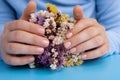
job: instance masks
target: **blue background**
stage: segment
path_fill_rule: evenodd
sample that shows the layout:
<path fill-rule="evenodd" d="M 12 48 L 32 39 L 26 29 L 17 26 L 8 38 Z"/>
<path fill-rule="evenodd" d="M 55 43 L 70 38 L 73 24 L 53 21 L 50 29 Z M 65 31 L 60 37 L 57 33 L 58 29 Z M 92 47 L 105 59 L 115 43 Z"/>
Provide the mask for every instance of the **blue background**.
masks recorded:
<path fill-rule="evenodd" d="M 113 56 L 109 56 L 102 58 L 97 59 L 84 62 L 85 63 L 80 66 L 77 66 L 68 68 L 64 68 L 60 70 L 54 71 L 52 71 L 48 69 L 42 68 L 30 69 L 27 67 L 12 67 L 5 64 L 4 62 L 0 61 L 0 80 L 120 80 L 120 68 L 119 70 L 120 66 L 120 55 L 111 55 Z"/>

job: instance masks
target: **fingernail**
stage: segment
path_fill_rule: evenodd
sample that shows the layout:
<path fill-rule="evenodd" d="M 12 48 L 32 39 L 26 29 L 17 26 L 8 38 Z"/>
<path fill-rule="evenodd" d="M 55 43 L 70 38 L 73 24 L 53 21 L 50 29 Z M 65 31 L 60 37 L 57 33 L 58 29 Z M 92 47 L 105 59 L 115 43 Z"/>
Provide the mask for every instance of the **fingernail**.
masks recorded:
<path fill-rule="evenodd" d="M 75 53 L 76 52 L 76 48 L 72 48 L 70 51 L 71 53 Z"/>
<path fill-rule="evenodd" d="M 34 61 L 34 57 L 30 57 L 32 58 L 28 58 L 30 59 L 27 61 L 32 62 Z"/>
<path fill-rule="evenodd" d="M 67 33 L 66 37 L 68 38 L 72 37 L 73 34 L 70 32 L 68 33 Z"/>
<path fill-rule="evenodd" d="M 46 46 L 50 45 L 49 44 L 49 41 L 47 40 L 43 40 L 43 44 Z"/>
<path fill-rule="evenodd" d="M 71 46 L 71 42 L 66 42 L 65 44 L 65 48 L 67 48 L 67 49 Z"/>
<path fill-rule="evenodd" d="M 37 48 L 37 54 L 40 54 L 44 52 L 44 49 L 42 48 Z"/>
<path fill-rule="evenodd" d="M 46 31 L 42 28 L 39 28 L 38 31 L 40 34 L 44 34 L 45 32 Z"/>
<path fill-rule="evenodd" d="M 86 59 L 87 57 L 87 55 L 82 55 L 81 57 L 82 59 Z"/>

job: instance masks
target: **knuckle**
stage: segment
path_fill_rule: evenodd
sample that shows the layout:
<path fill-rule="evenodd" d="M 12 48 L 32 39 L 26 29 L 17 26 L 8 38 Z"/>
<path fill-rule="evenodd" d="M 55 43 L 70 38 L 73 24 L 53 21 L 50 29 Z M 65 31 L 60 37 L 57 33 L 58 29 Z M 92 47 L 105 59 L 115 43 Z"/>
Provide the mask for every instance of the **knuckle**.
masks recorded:
<path fill-rule="evenodd" d="M 105 27 L 101 26 L 101 30 L 104 31 L 105 31 Z"/>
<path fill-rule="evenodd" d="M 104 42 L 103 38 L 100 36 L 98 36 L 98 37 L 94 39 L 94 43 L 99 46 L 103 44 Z"/>
<path fill-rule="evenodd" d="M 9 61 L 6 57 L 7 54 L 6 53 L 2 53 L 2 57 L 1 55 L 3 61 L 8 64 L 8 60 Z"/>
<path fill-rule="evenodd" d="M 11 22 L 7 22 L 4 27 L 4 32 L 8 30 L 10 30 L 10 26 L 14 26 L 12 25 L 14 21 L 9 21 Z"/>
<path fill-rule="evenodd" d="M 86 30 L 86 33 L 90 35 L 90 36 L 94 36 L 98 34 L 98 32 L 94 27 L 90 27 L 90 28 Z"/>
<path fill-rule="evenodd" d="M 0 38 L 1 38 L 1 44 L 5 41 L 6 41 L 5 37 L 7 37 L 3 34 L 5 33 L 3 33 Z"/>
<path fill-rule="evenodd" d="M 15 41 L 19 41 L 19 40 L 21 36 L 22 35 L 20 31 L 14 31 L 13 34 L 12 34 L 15 40 Z"/>
<path fill-rule="evenodd" d="M 12 29 L 13 31 L 16 21 L 16 20 L 8 22 L 5 24 L 5 29 L 4 27 L 5 31 L 7 29 L 11 31 Z"/>
<path fill-rule="evenodd" d="M 86 50 L 87 45 L 81 45 L 78 50 L 80 50 L 82 52 Z"/>
<path fill-rule="evenodd" d="M 19 28 L 21 23 L 20 20 L 16 20 L 18 21 L 15 21 L 15 27 L 18 28 Z"/>
<path fill-rule="evenodd" d="M 22 20 L 16 20 L 15 23 L 17 29 L 18 29 L 22 26 L 23 28 L 23 25 L 22 24 L 26 21 Z"/>
<path fill-rule="evenodd" d="M 88 20 L 89 24 L 93 25 L 93 24 L 97 23 L 97 20 L 92 18 L 91 18 Z"/>
<path fill-rule="evenodd" d="M 18 24 L 24 23 L 26 21 L 22 20 L 18 20 Z"/>
<path fill-rule="evenodd" d="M 98 21 L 96 19 L 92 18 L 90 18 L 93 23 L 96 23 Z"/>
<path fill-rule="evenodd" d="M 92 25 L 96 23 L 97 22 L 96 19 L 90 18 L 86 18 L 86 22 L 90 25 Z"/>
<path fill-rule="evenodd" d="M 10 57 L 8 64 L 13 65 L 15 65 L 15 60 L 14 60 L 11 58 Z"/>
<path fill-rule="evenodd" d="M 14 52 L 15 47 L 14 46 L 12 43 L 9 43 L 7 47 L 7 52 L 10 53 Z"/>
<path fill-rule="evenodd" d="M 7 60 L 4 58 L 1 59 L 7 64 L 10 64 L 9 60 Z"/>
<path fill-rule="evenodd" d="M 9 27 L 8 26 L 10 25 L 10 22 L 7 22 L 5 25 L 5 29 Z"/>

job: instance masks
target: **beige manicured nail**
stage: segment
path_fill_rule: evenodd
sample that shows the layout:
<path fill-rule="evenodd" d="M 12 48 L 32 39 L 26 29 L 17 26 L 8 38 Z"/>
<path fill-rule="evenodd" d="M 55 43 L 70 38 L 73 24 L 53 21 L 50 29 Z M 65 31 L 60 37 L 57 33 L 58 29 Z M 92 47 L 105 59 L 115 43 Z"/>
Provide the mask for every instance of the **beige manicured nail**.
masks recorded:
<path fill-rule="evenodd" d="M 44 34 L 45 32 L 46 31 L 42 28 L 39 28 L 38 31 L 40 34 Z"/>
<path fill-rule="evenodd" d="M 49 45 L 49 41 L 48 40 L 44 40 L 42 41 L 45 46 Z"/>
<path fill-rule="evenodd" d="M 42 48 L 37 48 L 37 54 L 39 54 L 43 53 L 44 49 Z"/>
<path fill-rule="evenodd" d="M 73 34 L 70 32 L 65 36 L 68 38 L 72 37 Z"/>
<path fill-rule="evenodd" d="M 34 57 L 30 57 L 32 58 L 28 58 L 30 59 L 27 61 L 32 62 L 34 61 Z"/>
<path fill-rule="evenodd" d="M 86 59 L 87 57 L 87 55 L 82 55 L 82 57 L 81 55 L 82 59 Z"/>
<path fill-rule="evenodd" d="M 65 44 L 65 48 L 69 48 L 71 46 L 71 42 L 66 42 Z"/>

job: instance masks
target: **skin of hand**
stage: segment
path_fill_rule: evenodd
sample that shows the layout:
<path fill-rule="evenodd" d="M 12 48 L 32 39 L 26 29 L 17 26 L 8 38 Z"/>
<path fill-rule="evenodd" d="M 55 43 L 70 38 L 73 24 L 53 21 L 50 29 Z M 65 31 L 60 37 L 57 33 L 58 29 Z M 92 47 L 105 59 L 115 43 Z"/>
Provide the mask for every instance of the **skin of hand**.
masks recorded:
<path fill-rule="evenodd" d="M 74 15 L 74 17 L 77 22 L 72 30 L 68 31 L 68 33 L 66 35 L 67 39 L 64 44 L 65 48 L 69 49 L 71 53 L 75 54 L 76 53 L 80 53 L 82 52 L 81 56 L 83 60 L 85 60 L 97 58 L 102 56 L 106 54 L 107 54 L 107 53 L 109 50 L 109 43 L 106 33 L 105 28 L 97 22 L 97 20 L 90 18 L 84 18 L 83 12 L 81 7 L 77 5 L 78 6 L 75 6 L 73 11 Z"/>
<path fill-rule="evenodd" d="M 44 28 L 43 27 L 33 23 L 28 22 L 28 20 L 30 16 L 31 13 L 35 12 L 36 8 L 36 3 L 32 0 L 28 3 L 28 4 L 23 14 L 19 20 L 17 20 L 6 23 L 3 34 L 2 33 L 1 40 L 1 46 L 2 58 L 4 61 L 5 62 L 10 65 L 16 66 L 25 65 L 30 63 L 34 61 L 35 60 L 33 55 L 38 55 L 43 53 L 44 52 L 44 48 L 48 46 L 49 44 L 49 43 L 48 39 L 44 38 L 43 36 L 45 32 Z"/>

